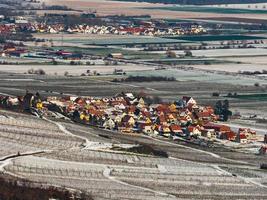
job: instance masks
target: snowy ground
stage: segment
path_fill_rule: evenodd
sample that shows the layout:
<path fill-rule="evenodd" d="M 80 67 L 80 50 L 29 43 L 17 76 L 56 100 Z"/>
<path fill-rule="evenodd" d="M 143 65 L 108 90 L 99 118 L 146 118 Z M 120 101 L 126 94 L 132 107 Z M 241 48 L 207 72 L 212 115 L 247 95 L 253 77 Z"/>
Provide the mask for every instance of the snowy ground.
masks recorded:
<path fill-rule="evenodd" d="M 241 157 L 248 155 L 238 153 L 239 160 L 231 158 L 235 153 L 221 155 L 185 146 L 161 139 L 144 137 L 122 135 L 65 122 L 55 122 L 48 120 L 41 120 L 34 117 L 21 114 L 11 113 L 7 111 L 0 111 L 0 130 L 1 152 L 0 170 L 5 173 L 25 178 L 29 180 L 81 190 L 88 192 L 96 199 L 135 199 L 146 200 L 154 199 L 163 200 L 184 198 L 189 199 L 204 199 L 213 197 L 233 199 L 263 199 L 267 194 L 267 187 L 261 183 L 266 182 L 267 175 L 257 169 L 257 165 L 252 164 L 246 165 L 249 160 Z M 132 147 L 128 144 L 137 142 L 158 145 L 168 152 L 170 158 L 157 157 L 149 155 L 131 154 L 120 151 L 105 151 L 112 147 L 112 142 L 124 148 Z M 39 152 L 40 148 L 47 152 L 35 155 L 24 155 L 24 153 Z M 19 150 L 20 154 L 10 159 L 6 156 L 15 155 Z M 110 137 L 99 137 L 99 133 Z M 251 159 L 258 159 L 252 155 Z M 231 168 L 234 163 L 236 168 Z M 125 143 L 125 138 L 129 143 Z"/>

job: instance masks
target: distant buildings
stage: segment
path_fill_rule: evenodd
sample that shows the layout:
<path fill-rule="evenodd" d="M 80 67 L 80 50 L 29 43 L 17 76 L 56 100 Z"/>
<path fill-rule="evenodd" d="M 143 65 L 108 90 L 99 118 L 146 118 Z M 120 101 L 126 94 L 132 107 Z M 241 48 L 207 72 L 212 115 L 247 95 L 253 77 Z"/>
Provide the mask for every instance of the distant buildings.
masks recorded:
<path fill-rule="evenodd" d="M 69 26 L 62 24 L 53 24 L 39 23 L 35 22 L 31 23 L 23 17 L 16 17 L 12 23 L 4 23 L 0 24 L 0 33 L 4 32 L 8 33 L 17 32 L 45 33 L 57 34 L 62 32 L 69 33 L 74 34 L 72 33 L 95 34 L 104 35 L 108 34 L 121 35 L 152 36 L 183 35 L 202 34 L 207 32 L 202 26 L 198 25 L 192 25 L 189 27 L 179 27 L 161 28 L 157 28 L 154 26 L 136 26 L 128 25 L 120 26 L 110 25 L 104 26 L 94 25 L 90 26 L 85 24 L 80 24 Z M 0 22 L 2 20 L 0 14 Z"/>

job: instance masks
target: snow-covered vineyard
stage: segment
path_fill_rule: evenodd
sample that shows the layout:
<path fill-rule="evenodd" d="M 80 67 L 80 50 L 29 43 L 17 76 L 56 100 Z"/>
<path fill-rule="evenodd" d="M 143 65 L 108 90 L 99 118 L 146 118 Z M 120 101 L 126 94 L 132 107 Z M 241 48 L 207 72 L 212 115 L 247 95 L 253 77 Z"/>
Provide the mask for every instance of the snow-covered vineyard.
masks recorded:
<path fill-rule="evenodd" d="M 162 140 L 155 140 L 142 136 L 129 137 L 111 132 L 89 128 L 68 122 L 59 122 L 36 118 L 32 116 L 5 111 L 0 111 L 0 170 L 5 173 L 27 179 L 31 181 L 80 190 L 92 195 L 94 199 L 133 199 L 148 200 L 153 199 L 157 200 L 180 199 L 264 199 L 267 195 L 267 172 L 260 170 L 256 163 L 248 160 L 246 166 L 244 160 L 232 159 L 228 156 L 224 157 L 220 155 L 191 148 Z M 137 143 L 155 145 L 165 150 L 168 154 L 168 158 L 147 154 L 137 153 L 126 151 L 125 147 L 134 147 Z M 266 161 L 266 157 L 260 157 L 261 160 Z"/>

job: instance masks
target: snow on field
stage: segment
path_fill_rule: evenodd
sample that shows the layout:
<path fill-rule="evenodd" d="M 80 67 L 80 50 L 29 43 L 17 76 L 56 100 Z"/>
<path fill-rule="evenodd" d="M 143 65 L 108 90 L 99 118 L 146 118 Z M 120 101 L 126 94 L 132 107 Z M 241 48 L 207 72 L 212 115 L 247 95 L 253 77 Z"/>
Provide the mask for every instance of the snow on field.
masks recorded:
<path fill-rule="evenodd" d="M 158 144 L 167 150 L 171 148 L 173 154 L 168 158 L 159 157 L 148 155 L 125 154 L 124 152 L 116 152 L 98 151 L 98 147 L 109 148 L 112 144 L 107 142 L 103 143 L 101 137 L 99 142 L 91 142 L 89 148 L 83 148 L 79 145 L 82 141 L 81 137 L 71 130 L 68 134 L 65 125 L 68 122 L 59 125 L 59 122 L 52 123 L 51 121 L 43 120 L 31 116 L 4 111 L 1 111 L 0 126 L 0 157 L 12 154 L 17 156 L 5 162 L 0 162 L 0 170 L 20 176 L 32 181 L 81 190 L 88 192 L 98 199 L 129 199 L 150 200 L 150 199 L 161 200 L 178 199 L 175 197 L 181 195 L 186 199 L 193 199 L 197 196 L 207 199 L 213 196 L 225 196 L 233 194 L 250 199 L 260 199 L 267 195 L 267 191 L 261 184 L 262 177 L 256 180 L 235 176 L 218 166 L 221 163 L 232 161 L 217 155 L 216 157 L 210 155 L 211 153 L 159 139 L 153 139 L 153 145 Z M 30 155 L 22 156 L 16 152 L 35 151 L 41 149 L 50 149 L 54 147 L 52 151 L 34 156 Z M 97 134 L 99 130 L 95 130 L 95 133 L 86 127 L 70 123 L 69 126 L 76 130 L 84 130 L 89 136 Z M 189 161 L 191 159 L 176 158 L 177 155 L 193 158 L 202 159 L 201 163 Z M 146 144 L 148 139 L 135 137 L 133 141 L 142 141 Z M 123 143 L 117 146 L 125 148 L 132 147 Z M 119 141 L 119 134 L 114 134 L 117 138 L 112 138 Z M 126 136 L 122 136 L 123 141 L 127 141 Z M 5 117 L 8 115 L 14 116 L 14 118 Z"/>
<path fill-rule="evenodd" d="M 233 175 L 218 167 L 214 166 L 202 165 L 195 163 L 181 160 L 143 157 L 140 157 L 140 161 L 154 161 L 151 167 L 128 166 L 122 165 L 108 165 L 102 164 L 59 161 L 57 160 L 29 156 L 26 158 L 18 158 L 4 168 L 15 174 L 28 177 L 30 180 L 46 182 L 54 185 L 58 185 L 85 190 L 100 198 L 117 199 L 126 199 L 134 195 L 135 199 L 177 199 L 172 195 L 167 194 L 182 195 L 191 199 L 195 195 L 201 195 L 205 200 L 205 195 L 209 196 L 214 195 L 228 195 L 230 191 L 238 195 L 252 195 L 256 198 L 255 194 L 262 196 L 266 195 L 266 189 L 257 187 L 248 181 L 244 181 L 242 178 L 231 176 Z M 113 157 L 118 156 L 113 154 Z"/>
<path fill-rule="evenodd" d="M 208 70 L 222 71 L 229 72 L 249 71 L 258 71 L 267 70 L 267 66 L 262 64 L 228 64 L 218 64 L 214 65 L 194 65 L 194 68 Z"/>
<path fill-rule="evenodd" d="M 203 50 L 192 50 L 193 56 L 197 56 L 197 57 L 201 56 L 206 57 L 222 57 L 229 56 L 227 57 L 234 56 L 244 56 L 263 55 L 267 55 L 267 51 L 266 49 L 258 48 L 245 48 L 243 49 L 221 49 Z M 167 52 L 165 51 L 154 51 L 149 53 L 153 53 L 157 54 L 159 53 L 163 54 Z M 178 55 L 183 55 L 184 53 L 184 51 L 173 51 Z"/>
<path fill-rule="evenodd" d="M 0 157 L 4 157 L 13 154 L 29 152 L 39 150 L 46 150 L 59 149 L 73 147 L 77 147 L 81 145 L 83 141 L 75 136 L 68 136 L 59 130 L 58 127 L 53 124 L 37 118 L 25 117 L 16 116 L 16 118 L 5 117 L 5 115 L 1 114 L 0 123 Z M 10 115 L 8 112 L 6 116 Z"/>
<path fill-rule="evenodd" d="M 221 74 L 212 72 L 210 73 L 204 71 L 198 70 L 190 70 L 186 71 L 177 69 L 171 69 L 169 70 L 159 70 L 149 71 L 137 72 L 139 71 L 133 72 L 129 72 L 128 74 L 130 75 L 157 76 L 175 77 L 178 81 L 200 81 L 212 83 L 221 83 L 237 85 L 253 85 L 257 82 L 261 84 L 265 84 L 266 86 L 266 80 L 260 80 L 256 78 L 252 77 L 237 76 L 231 75 Z M 226 64 L 221 66 L 222 67 L 226 67 L 233 68 L 233 64 Z M 212 65 L 207 65 L 206 67 L 210 67 L 208 70 L 215 70 L 211 68 Z M 194 65 L 194 67 L 199 67 L 196 65 Z"/>
<path fill-rule="evenodd" d="M 26 65 L 20 64 L 22 65 L 1 65 L 0 67 L 0 71 L 6 72 L 19 73 L 26 73 L 30 69 L 39 70 L 37 69 L 42 69 L 47 73 L 45 74 L 53 75 L 56 73 L 59 75 L 63 75 L 66 71 L 71 75 L 80 75 L 87 72 L 88 69 L 92 72 L 96 70 L 99 73 L 112 73 L 116 69 L 121 69 L 126 72 L 131 71 L 135 71 L 152 70 L 155 68 L 150 66 L 151 67 L 141 65 L 127 64 L 113 66 L 99 65 L 90 66 L 80 65 L 74 65 L 76 66 L 70 65 Z"/>
<path fill-rule="evenodd" d="M 220 58 L 220 60 L 231 61 L 236 62 L 240 62 L 249 64 L 253 64 L 251 68 L 252 71 L 255 65 L 261 66 L 259 65 L 264 65 L 264 66 L 266 70 L 267 61 L 267 57 L 265 56 L 246 56 L 242 57 L 228 57 Z"/>
<path fill-rule="evenodd" d="M 232 4 L 216 5 L 212 5 L 212 7 L 228 8 L 243 9 L 259 9 L 266 10 L 267 4 L 267 3 L 252 3 L 250 4 Z"/>

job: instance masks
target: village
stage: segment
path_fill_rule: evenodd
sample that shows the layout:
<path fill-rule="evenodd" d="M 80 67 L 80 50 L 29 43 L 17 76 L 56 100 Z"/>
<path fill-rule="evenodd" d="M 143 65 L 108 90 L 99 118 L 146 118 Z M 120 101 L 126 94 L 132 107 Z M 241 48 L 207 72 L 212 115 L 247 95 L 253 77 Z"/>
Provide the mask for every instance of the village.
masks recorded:
<path fill-rule="evenodd" d="M 238 132 L 232 131 L 231 127 L 218 122 L 223 120 L 224 117 L 215 114 L 215 109 L 211 106 L 204 106 L 198 105 L 196 101 L 191 97 L 185 96 L 173 103 L 150 103 L 149 106 L 146 102 L 147 97 L 141 94 L 135 95 L 132 93 L 122 93 L 110 98 L 79 97 L 75 96 L 57 97 L 47 97 L 45 100 L 40 97 L 39 92 L 35 95 L 31 93 L 27 93 L 24 97 L 15 98 L 2 96 L 0 99 L 1 106 L 5 108 L 14 109 L 31 113 L 39 117 L 48 116 L 58 117 L 57 114 L 50 114 L 54 112 L 73 120 L 75 122 L 126 134 L 143 134 L 155 137 L 161 137 L 170 138 L 173 140 L 187 140 L 200 145 L 206 145 L 210 142 L 217 141 L 226 141 L 243 144 L 261 143 L 259 151 L 260 154 L 266 154 L 267 135 L 261 137 L 256 134 L 256 132 L 248 128 L 239 128 Z"/>
<path fill-rule="evenodd" d="M 131 21 L 124 24 L 119 24 L 115 22 L 104 23 L 105 20 L 111 20 L 107 17 L 101 20 L 104 22 L 94 24 L 88 22 L 82 23 L 78 21 L 69 25 L 68 24 L 53 22 L 55 23 L 38 22 L 34 20 L 32 21 L 27 20 L 25 17 L 19 16 L 12 18 L 7 17 L 3 15 L 0 15 L 0 34 L 8 34 L 20 32 L 31 33 L 49 33 L 53 34 L 66 33 L 72 34 L 76 33 L 106 35 L 106 34 L 119 35 L 125 35 L 148 36 L 164 36 L 187 35 L 193 35 L 204 34 L 208 31 L 200 25 L 195 23 L 181 24 L 169 26 L 167 24 L 159 26 L 149 19 L 144 21 L 139 20 L 138 24 Z"/>

